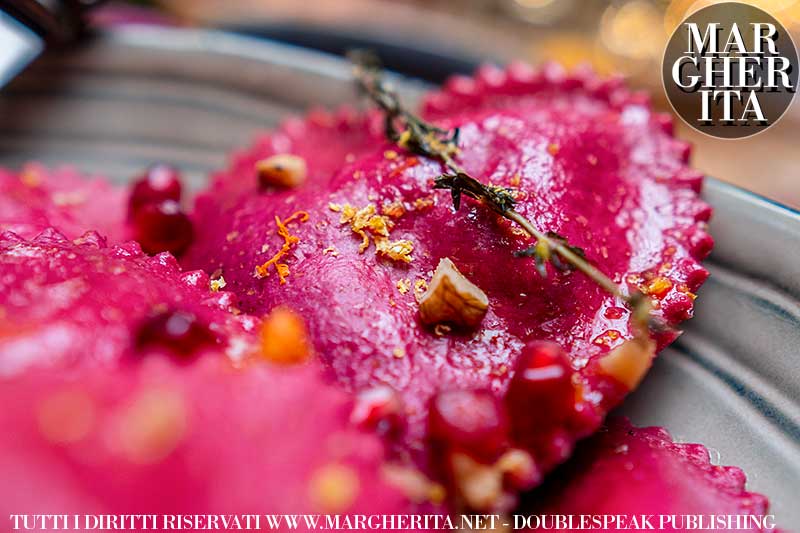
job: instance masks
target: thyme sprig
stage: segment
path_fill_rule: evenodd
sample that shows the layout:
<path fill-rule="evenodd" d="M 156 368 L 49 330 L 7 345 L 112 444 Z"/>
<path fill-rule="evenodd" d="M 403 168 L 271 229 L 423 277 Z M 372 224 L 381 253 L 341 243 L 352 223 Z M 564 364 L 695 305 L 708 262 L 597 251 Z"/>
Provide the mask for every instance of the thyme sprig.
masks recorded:
<path fill-rule="evenodd" d="M 383 78 L 381 66 L 376 57 L 368 52 L 358 51 L 350 54 L 358 87 L 384 114 L 386 137 L 400 147 L 418 155 L 439 161 L 449 170 L 434 180 L 434 189 L 445 189 L 450 191 L 454 209 L 459 210 L 462 194 L 475 199 L 505 218 L 515 223 L 537 241 L 533 246 L 514 255 L 525 257 L 533 257 L 539 274 L 546 278 L 548 263 L 561 270 L 575 269 L 580 271 L 608 293 L 624 301 L 631 310 L 634 324 L 642 330 L 663 328 L 663 324 L 655 322 L 650 314 L 651 306 L 650 300 L 641 291 L 634 289 L 628 294 L 623 294 L 618 285 L 595 266 L 587 261 L 581 249 L 570 245 L 566 238 L 555 233 L 542 231 L 515 209 L 517 203 L 513 189 L 483 183 L 471 175 L 454 160 L 458 152 L 459 129 L 445 130 L 427 122 L 403 106 L 398 95 Z"/>

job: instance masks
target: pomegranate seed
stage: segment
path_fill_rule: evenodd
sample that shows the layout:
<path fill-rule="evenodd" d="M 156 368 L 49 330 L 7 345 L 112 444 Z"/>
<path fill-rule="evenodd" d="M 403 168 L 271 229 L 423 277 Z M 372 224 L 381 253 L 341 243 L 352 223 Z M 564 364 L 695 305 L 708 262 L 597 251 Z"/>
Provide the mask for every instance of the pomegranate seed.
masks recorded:
<path fill-rule="evenodd" d="M 181 197 L 182 188 L 180 173 L 174 168 L 167 165 L 159 164 L 151 167 L 132 185 L 128 205 L 128 216 L 131 220 L 137 211 L 143 206 L 168 200 L 178 202 Z"/>
<path fill-rule="evenodd" d="M 362 427 L 374 430 L 383 435 L 396 434 L 402 428 L 401 409 L 401 404 L 396 392 L 389 386 L 378 386 L 361 392 L 357 394 L 354 407 L 350 417 L 351 422 Z"/>
<path fill-rule="evenodd" d="M 138 209 L 134 215 L 133 222 L 134 237 L 146 253 L 153 254 L 168 251 L 177 256 L 184 252 L 193 240 L 193 229 L 191 221 L 183 211 L 178 203 L 172 200 L 166 200 L 158 203 L 147 204 Z"/>
<path fill-rule="evenodd" d="M 507 417 L 501 403 L 489 391 L 451 391 L 439 393 L 432 401 L 429 418 L 429 431 L 435 447 L 445 452 L 457 450 L 465 452 L 479 459 L 491 461 L 503 450 L 507 442 L 508 426 Z"/>
<path fill-rule="evenodd" d="M 195 352 L 198 348 L 215 344 L 216 338 L 212 331 L 204 324 L 199 321 L 194 314 L 184 311 L 172 310 L 159 313 L 145 321 L 140 327 L 135 340 L 137 349 L 141 350 L 150 347 L 161 347 L 181 356 L 188 356 Z"/>
<path fill-rule="evenodd" d="M 565 424 L 574 412 L 575 392 L 571 382 L 572 370 L 566 355 L 558 344 L 538 341 L 529 344 L 525 347 L 517 363 L 515 373 L 510 383 L 505 400 L 513 424 L 512 432 L 519 443 L 530 445 L 547 438 L 556 429 Z"/>

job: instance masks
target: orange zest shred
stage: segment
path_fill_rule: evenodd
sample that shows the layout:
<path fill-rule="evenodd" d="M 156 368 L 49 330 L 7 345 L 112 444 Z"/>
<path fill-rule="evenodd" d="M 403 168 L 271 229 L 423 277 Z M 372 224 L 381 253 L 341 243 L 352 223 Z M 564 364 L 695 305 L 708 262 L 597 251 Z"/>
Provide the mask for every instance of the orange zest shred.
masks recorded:
<path fill-rule="evenodd" d="M 389 203 L 384 204 L 381 209 L 382 215 L 388 216 L 392 218 L 399 218 L 405 214 L 405 208 L 401 200 L 396 200 Z"/>
<path fill-rule="evenodd" d="M 397 281 L 396 286 L 399 292 L 404 295 L 404 294 L 409 293 L 408 292 L 410 288 L 410 280 L 407 278 L 403 279 L 401 279 Z"/>
<path fill-rule="evenodd" d="M 329 208 L 335 212 L 341 212 L 340 224 L 349 224 L 351 230 L 356 234 L 361 237 L 362 241 L 359 247 L 359 253 L 364 253 L 370 246 L 370 236 L 375 245 L 376 252 L 393 260 L 408 263 L 412 261 L 413 242 L 406 240 L 390 240 L 389 236 L 393 223 L 387 216 L 377 214 L 375 205 L 369 204 L 359 210 L 349 204 L 339 205 L 330 203 Z"/>
<path fill-rule="evenodd" d="M 20 181 L 25 185 L 32 188 L 38 187 L 43 182 L 42 177 L 40 173 L 36 170 L 31 168 L 25 168 L 21 173 L 19 177 Z"/>
<path fill-rule="evenodd" d="M 419 302 L 423 294 L 427 291 L 428 287 L 427 282 L 423 279 L 417 279 L 414 284 L 414 292 L 416 300 Z"/>
<path fill-rule="evenodd" d="M 664 297 L 672 288 L 673 286 L 672 282 L 667 278 L 662 276 L 658 276 L 650 281 L 645 290 L 649 294 L 655 296 L 660 299 Z"/>
<path fill-rule="evenodd" d="M 419 211 L 425 210 L 430 208 L 435 205 L 435 199 L 431 196 L 427 196 L 425 197 L 421 197 L 414 200 L 414 208 Z"/>
<path fill-rule="evenodd" d="M 272 310 L 263 320 L 260 331 L 261 349 L 260 355 L 264 359 L 273 363 L 289 365 L 302 363 L 308 360 L 312 355 L 312 350 L 306 325 L 303 317 L 289 307 L 279 306 Z"/>
<path fill-rule="evenodd" d="M 296 211 L 287 218 L 282 221 L 278 216 L 274 216 L 277 228 L 277 234 L 283 238 L 284 242 L 280 250 L 265 262 L 255 267 L 255 277 L 261 279 L 269 275 L 269 267 L 273 265 L 280 280 L 281 285 L 286 283 L 286 279 L 290 273 L 288 265 L 284 263 L 280 263 L 281 258 L 287 254 L 295 244 L 299 242 L 300 238 L 294 235 L 289 232 L 288 225 L 293 222 L 306 222 L 309 217 L 308 213 L 304 211 Z"/>
<path fill-rule="evenodd" d="M 390 177 L 394 178 L 398 176 L 407 170 L 416 166 L 420 164 L 418 158 L 412 156 L 407 158 L 401 163 L 397 164 L 390 172 Z"/>

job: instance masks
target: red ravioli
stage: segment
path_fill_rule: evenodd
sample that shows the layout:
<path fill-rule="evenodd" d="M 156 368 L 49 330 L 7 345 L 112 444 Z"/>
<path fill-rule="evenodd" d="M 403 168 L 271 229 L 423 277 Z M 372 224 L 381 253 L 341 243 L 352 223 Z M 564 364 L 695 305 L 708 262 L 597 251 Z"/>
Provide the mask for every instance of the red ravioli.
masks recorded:
<path fill-rule="evenodd" d="M 173 257 L 165 253 L 148 258 L 134 242 L 109 247 L 96 232 L 90 232 L 72 241 L 51 228 L 28 241 L 12 232 L 0 233 L 0 316 L 5 317 L 0 324 L 0 378 L 14 375 L 31 366 L 53 366 L 66 368 L 78 362 L 109 368 L 113 368 L 128 359 L 137 361 L 145 352 L 164 351 L 186 358 L 208 350 L 222 351 L 235 361 L 242 358 L 255 337 L 256 319 L 233 314 L 235 299 L 231 293 L 210 291 L 208 275 L 201 271 L 182 272 Z"/>
<path fill-rule="evenodd" d="M 379 438 L 350 425 L 351 400 L 344 392 L 321 381 L 318 366 L 278 367 L 263 363 L 236 370 L 219 354 L 212 354 L 184 367 L 164 358 L 150 358 L 137 365 L 115 369 L 85 368 L 73 373 L 34 371 L 2 383 L 0 390 L 0 470 L 0 510 L 8 514 L 68 514 L 345 513 L 407 513 L 411 507 L 403 494 L 383 480 L 384 450 Z M 289 530 L 285 523 L 276 529 Z M 160 521 L 156 529 L 166 529 Z"/>
<path fill-rule="evenodd" d="M 679 444 L 673 442 L 666 430 L 654 427 L 634 428 L 624 419 L 614 419 L 594 436 L 580 444 L 573 459 L 556 473 L 529 499 L 533 506 L 525 513 L 544 515 L 625 515 L 630 520 L 632 516 L 657 515 L 651 520 L 655 528 L 670 531 L 686 531 L 699 528 L 682 515 L 702 515 L 708 530 L 773 531 L 771 522 L 762 528 L 752 522 L 729 527 L 719 523 L 709 523 L 709 515 L 747 515 L 762 517 L 768 513 L 768 501 L 765 497 L 745 490 L 745 474 L 737 467 L 711 465 L 707 448 L 699 444 Z M 576 522 L 573 528 L 557 528 L 561 531 L 581 531 Z M 619 525 L 609 527 L 607 531 L 630 530 Z M 675 516 L 660 524 L 658 515 Z"/>
<path fill-rule="evenodd" d="M 239 206 L 246 203 L 258 188 L 257 163 L 276 155 L 291 154 L 305 160 L 307 176 L 301 188 L 270 188 L 267 194 L 271 201 L 262 205 L 267 210 L 259 214 L 265 219 L 273 220 L 276 215 L 284 217 L 293 205 L 304 205 L 317 199 L 320 192 L 328 189 L 328 183 L 335 172 L 347 163 L 355 160 L 373 149 L 376 144 L 381 142 L 383 124 L 377 115 L 366 116 L 344 106 L 334 113 L 319 109 L 309 112 L 305 120 L 290 118 L 284 121 L 276 131 L 258 136 L 250 148 L 232 153 L 230 168 L 212 175 L 209 190 L 198 196 L 195 207 L 194 221 L 199 238 L 216 225 L 221 205 L 227 210 L 241 212 Z M 249 238 L 261 238 L 264 231 L 256 232 L 259 228 L 254 227 Z M 203 258 L 187 259 L 186 264 L 202 262 Z M 196 255 L 206 248 L 202 244 L 195 248 Z M 226 240 L 224 251 L 230 250 Z M 256 219 L 248 222 L 255 224 L 260 219 Z"/>
<path fill-rule="evenodd" d="M 49 169 L 39 164 L 31 163 L 17 173 L 0 168 L 0 232 L 11 231 L 30 239 L 48 227 L 54 227 L 71 239 L 78 238 L 88 230 L 96 230 L 111 242 L 116 243 L 129 239 L 125 218 L 127 211 L 127 193 L 123 188 L 117 187 L 102 179 L 89 179 L 69 167 Z"/>
<path fill-rule="evenodd" d="M 633 336 L 628 309 L 579 273 L 552 272 L 544 280 L 531 261 L 511 254 L 532 244 L 517 228 L 470 200 L 454 215 L 448 193 L 432 191 L 432 180 L 444 171 L 440 164 L 404 152 L 391 144 L 378 145 L 333 167 L 327 155 L 322 166 L 328 174 L 287 192 L 258 191 L 252 159 L 235 158 L 233 170 L 218 175 L 213 189 L 198 200 L 196 226 L 199 239 L 186 260 L 193 268 L 221 269 L 246 310 L 261 313 L 286 302 L 306 317 L 317 353 L 338 381 L 353 392 L 388 385 L 399 391 L 406 428 L 398 441 L 421 462 L 425 462 L 429 403 L 436 394 L 454 389 L 485 390 L 498 399 L 504 396 L 525 344 L 537 340 L 554 341 L 566 351 L 568 396 L 556 398 L 544 432 L 519 438 L 520 430 L 512 428 L 512 445 L 530 445 L 538 469 L 544 473 L 568 456 L 576 439 L 593 431 L 605 415 L 640 378 L 652 355 L 647 349 L 615 351 Z M 650 294 L 659 313 L 673 326 L 691 315 L 694 293 L 708 274 L 698 261 L 708 254 L 712 240 L 704 231 L 711 208 L 697 197 L 701 176 L 686 167 L 687 147 L 665 131 L 663 118 L 637 98 L 619 97 L 620 91 L 594 91 L 595 78 L 584 75 L 568 88 L 542 77 L 514 89 L 520 105 L 507 105 L 514 100 L 488 98 L 492 91 L 473 80 L 475 101 L 440 106 L 440 114 L 426 107 L 443 128 L 460 127 L 458 162 L 471 174 L 491 183 L 518 189 L 518 210 L 544 230 L 557 232 L 585 251 L 587 258 L 627 290 L 635 286 Z M 422 325 L 415 296 L 442 259 L 449 257 L 462 274 L 488 296 L 488 312 L 476 328 L 465 331 Z M 551 384 L 530 384 L 529 398 L 545 398 Z M 315 147 L 309 144 L 305 152 L 309 169 L 316 165 Z M 524 415 L 512 417 L 511 424 L 535 428 Z M 559 98 L 535 98 L 546 88 Z M 674 337 L 662 334 L 657 340 L 661 347 Z M 630 358 L 639 366 L 631 380 Z M 525 403 L 514 410 L 525 413 Z"/>
<path fill-rule="evenodd" d="M 199 271 L 182 273 L 170 254 L 145 257 L 135 243 L 110 247 L 93 231 L 72 242 L 51 228 L 30 241 L 8 231 L 0 236 L 0 311 L 4 318 L 0 332 L 0 451 L 0 507 L 8 513 L 181 513 L 261 513 L 266 505 L 273 513 L 405 513 L 414 508 L 408 496 L 420 501 L 441 500 L 443 490 L 413 470 L 386 464 L 382 439 L 358 426 L 352 396 L 324 381 L 317 364 L 275 365 L 263 362 L 268 344 L 278 351 L 287 341 L 284 331 L 267 328 L 257 335 L 259 320 L 236 313 L 231 293 L 209 291 L 209 276 Z"/>

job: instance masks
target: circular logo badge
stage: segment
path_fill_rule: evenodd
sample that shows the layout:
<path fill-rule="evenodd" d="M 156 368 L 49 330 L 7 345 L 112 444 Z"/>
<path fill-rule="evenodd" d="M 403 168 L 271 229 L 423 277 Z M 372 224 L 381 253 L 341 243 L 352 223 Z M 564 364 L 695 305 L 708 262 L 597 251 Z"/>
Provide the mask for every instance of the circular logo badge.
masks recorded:
<path fill-rule="evenodd" d="M 667 96 L 676 113 L 689 125 L 701 132 L 715 137 L 732 139 L 747 137 L 763 131 L 776 122 L 785 112 L 791 103 L 798 84 L 798 52 L 788 32 L 773 16 L 754 6 L 736 2 L 712 4 L 691 14 L 677 27 L 667 44 L 662 67 L 662 79 Z"/>

